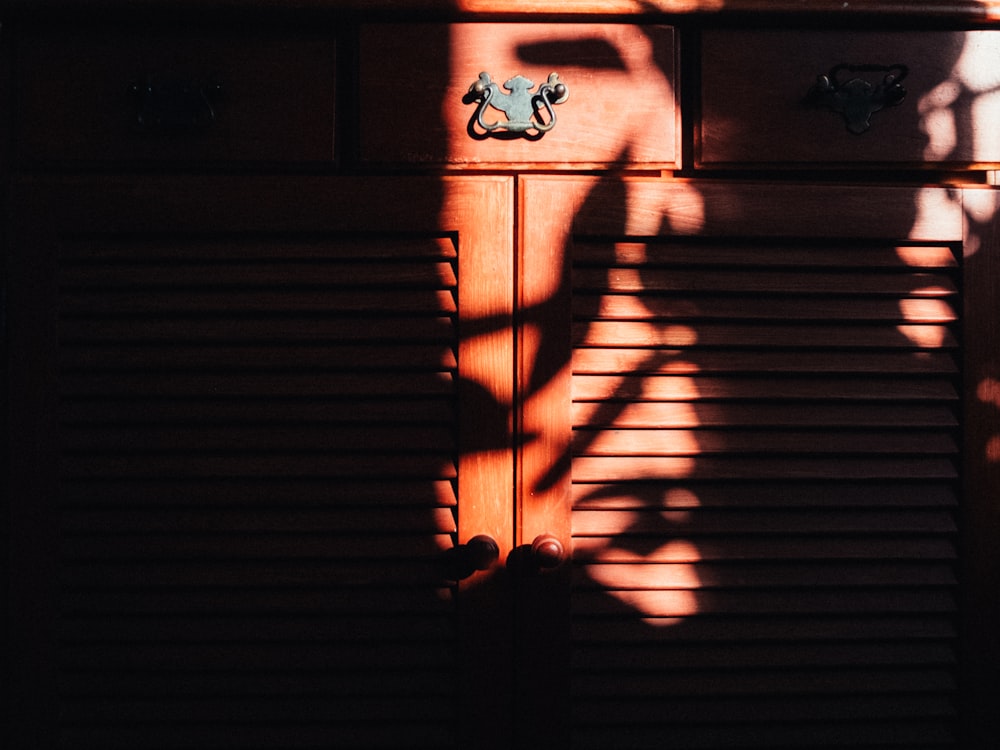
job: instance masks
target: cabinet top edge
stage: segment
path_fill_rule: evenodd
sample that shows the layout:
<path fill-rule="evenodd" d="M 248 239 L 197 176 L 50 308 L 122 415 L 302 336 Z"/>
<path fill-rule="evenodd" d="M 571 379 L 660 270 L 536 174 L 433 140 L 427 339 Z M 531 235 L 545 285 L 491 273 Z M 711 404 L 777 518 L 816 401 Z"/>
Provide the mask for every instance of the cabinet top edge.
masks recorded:
<path fill-rule="evenodd" d="M 1000 0 L 0 0 L 0 12 L 13 11 L 165 10 L 244 10 L 321 10 L 376 13 L 380 14 L 424 12 L 460 16 L 528 15 L 538 13 L 554 15 L 619 15 L 764 13 L 769 15 L 790 14 L 821 14 L 843 16 L 876 14 L 984 21 L 1000 21 Z"/>

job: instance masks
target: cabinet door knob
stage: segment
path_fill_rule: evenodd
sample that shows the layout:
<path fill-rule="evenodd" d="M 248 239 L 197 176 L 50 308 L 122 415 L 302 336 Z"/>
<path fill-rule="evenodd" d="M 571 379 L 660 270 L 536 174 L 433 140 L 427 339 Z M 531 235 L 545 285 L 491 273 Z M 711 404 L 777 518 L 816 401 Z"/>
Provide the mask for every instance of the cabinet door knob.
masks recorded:
<path fill-rule="evenodd" d="M 472 537 L 466 542 L 464 555 L 469 566 L 476 571 L 483 571 L 489 569 L 499 559 L 500 551 L 498 543 L 490 536 L 485 534 Z"/>
<path fill-rule="evenodd" d="M 533 92 L 534 82 L 519 74 L 504 82 L 503 86 L 509 93 L 504 93 L 487 72 L 481 72 L 476 82 L 471 85 L 463 101 L 467 103 L 478 102 L 478 106 L 469 124 L 469 132 L 472 137 L 484 138 L 494 131 L 504 131 L 508 133 L 539 137 L 556 125 L 556 117 L 553 105 L 562 104 L 568 97 L 568 89 L 555 72 L 550 74 L 546 82 L 541 84 Z M 504 114 L 507 119 L 486 122 L 483 116 L 490 107 Z"/>
<path fill-rule="evenodd" d="M 472 537 L 465 543 L 448 550 L 445 554 L 445 564 L 447 568 L 449 578 L 453 580 L 461 580 L 469 577 L 478 571 L 487 571 L 500 559 L 500 546 L 491 536 L 483 534 Z"/>
<path fill-rule="evenodd" d="M 565 549 L 560 540 L 553 535 L 543 534 L 536 537 L 531 544 L 531 554 L 534 564 L 540 569 L 550 569 L 559 566 L 566 558 Z"/>

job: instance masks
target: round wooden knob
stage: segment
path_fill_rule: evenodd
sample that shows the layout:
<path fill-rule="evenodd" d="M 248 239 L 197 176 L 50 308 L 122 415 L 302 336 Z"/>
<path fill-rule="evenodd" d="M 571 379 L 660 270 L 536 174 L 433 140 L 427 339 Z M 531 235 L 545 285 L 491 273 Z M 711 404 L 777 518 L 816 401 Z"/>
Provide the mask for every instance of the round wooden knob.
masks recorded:
<path fill-rule="evenodd" d="M 495 540 L 488 535 L 477 535 L 468 540 L 465 546 L 466 561 L 472 570 L 486 571 L 498 560 L 500 552 L 499 546 Z"/>
<path fill-rule="evenodd" d="M 561 564 L 565 558 L 565 550 L 560 540 L 552 535 L 543 534 L 536 537 L 531 544 L 531 549 L 532 557 L 536 565 L 540 568 L 547 569 L 554 568 Z"/>

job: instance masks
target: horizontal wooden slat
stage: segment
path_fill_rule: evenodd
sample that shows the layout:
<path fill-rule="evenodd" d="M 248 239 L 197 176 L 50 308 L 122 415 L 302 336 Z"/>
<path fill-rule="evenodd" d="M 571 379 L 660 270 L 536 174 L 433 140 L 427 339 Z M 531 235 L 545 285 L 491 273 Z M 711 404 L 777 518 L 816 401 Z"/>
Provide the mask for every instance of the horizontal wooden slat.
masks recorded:
<path fill-rule="evenodd" d="M 242 455 L 221 453 L 215 455 L 201 454 L 149 455 L 139 459 L 129 455 L 106 455 L 64 456 L 60 462 L 60 472 L 66 478 L 117 478 L 126 479 L 149 478 L 231 478 L 235 479 L 255 477 L 260 479 L 322 477 L 337 480 L 355 478 L 424 478 L 428 480 L 453 479 L 457 477 L 457 468 L 447 453 L 438 455 L 403 455 L 387 454 L 382 456 L 331 454 L 318 452 L 314 454 L 281 454 L 262 452 Z"/>
<path fill-rule="evenodd" d="M 71 569 L 61 576 L 61 583 L 68 588 L 113 589 L 140 587 L 161 588 L 212 587 L 254 588 L 288 586 L 363 586 L 385 590 L 386 599 L 392 597 L 391 589 L 400 586 L 410 586 L 417 590 L 438 585 L 447 578 L 443 564 L 412 561 L 385 563 L 362 563 L 346 564 L 342 561 L 317 559 L 293 562 L 273 560 L 264 562 L 242 559 L 211 561 L 146 561 L 141 558 L 95 562 L 75 560 Z M 336 557 L 336 539 L 331 539 L 329 544 L 331 557 Z M 379 551 L 371 548 L 372 555 Z"/>
<path fill-rule="evenodd" d="M 303 614 L 314 616 L 384 616 L 441 615 L 454 613 L 455 604 L 452 589 L 443 585 L 437 588 L 396 588 L 389 597 L 385 589 L 371 590 L 364 588 L 349 590 L 333 587 L 230 587 L 124 588 L 119 590 L 84 587 L 66 590 L 61 596 L 65 614 L 185 615 L 244 616 L 291 616 Z M 271 668 L 282 669 L 280 662 Z"/>
<path fill-rule="evenodd" d="M 671 456 L 585 456 L 573 459 L 573 476 L 584 482 L 642 479 L 708 478 L 713 479 L 799 478 L 838 479 L 877 479 L 898 478 L 903 480 L 926 479 L 958 479 L 958 469 L 951 460 L 931 458 L 876 458 L 872 457 L 826 458 L 800 457 L 770 458 L 681 457 Z"/>
<path fill-rule="evenodd" d="M 136 724 L 170 722 L 185 724 L 213 723 L 217 724 L 236 723 L 257 724 L 273 722 L 285 723 L 346 720 L 357 721 L 412 721 L 449 722 L 453 710 L 449 703 L 436 696 L 401 698 L 392 703 L 375 698 L 341 698 L 333 706 L 328 698 L 293 696 L 283 698 L 244 696 L 229 698 L 179 698 L 151 701 L 128 697 L 112 700 L 105 698 L 82 698 L 69 703 L 63 712 L 62 721 L 67 725 Z"/>
<path fill-rule="evenodd" d="M 75 234 L 57 248 L 62 266 L 105 262 L 180 261 L 185 259 L 206 264 L 252 260 L 274 261 L 311 259 L 324 260 L 415 258 L 457 258 L 457 247 L 450 237 L 410 236 L 399 234 L 347 237 L 334 234 L 312 234 L 308 233 L 274 234 L 253 231 L 248 233 L 188 234 L 173 235 L 169 233 L 122 237 L 113 234 L 94 236 Z"/>
<path fill-rule="evenodd" d="M 110 307 L 115 299 L 114 291 L 121 290 L 144 292 L 176 287 L 187 290 L 207 289 L 224 297 L 229 289 L 279 288 L 288 293 L 300 288 L 311 290 L 344 288 L 357 289 L 373 286 L 383 290 L 398 287 L 438 289 L 458 286 L 453 263 L 427 260 L 384 262 L 359 261 L 345 262 L 326 260 L 307 262 L 291 259 L 277 259 L 270 262 L 252 261 L 244 259 L 213 263 L 204 261 L 193 263 L 138 258 L 98 264 L 61 264 L 55 279 L 63 295 L 82 289 L 109 292 Z"/>
<path fill-rule="evenodd" d="M 105 534 L 147 532 L 165 533 L 169 532 L 282 533 L 294 532 L 315 533 L 387 532 L 391 531 L 416 534 L 454 531 L 454 514 L 451 508 L 418 509 L 374 508 L 360 515 L 356 507 L 340 509 L 318 509 L 272 508 L 241 510 L 217 509 L 136 509 L 122 508 L 83 510 L 64 510 L 61 516 L 64 533 L 101 533 Z"/>
<path fill-rule="evenodd" d="M 114 373 L 67 374 L 62 379 L 66 395 L 75 397 L 114 396 L 119 398 L 140 397 L 148 394 L 156 398 L 189 397 L 207 397 L 220 398 L 277 396 L 351 397 L 405 396 L 414 397 L 448 394 L 454 390 L 453 374 L 448 372 L 381 373 L 376 377 L 363 373 L 303 373 L 295 372 L 278 374 L 226 373 L 199 372 L 193 373 Z"/>
<path fill-rule="evenodd" d="M 824 348 L 883 349 L 949 349 L 957 347 L 957 341 L 951 332 L 943 327 L 905 324 L 896 326 L 814 325 L 789 324 L 785 325 L 744 324 L 655 325 L 642 322 L 598 321 L 574 326 L 574 344 L 583 347 L 667 347 L 728 347 L 737 349 L 755 347 L 768 349 L 789 348 L 815 348 L 821 343 Z"/>
<path fill-rule="evenodd" d="M 331 701 L 352 696 L 379 696 L 399 699 L 411 695 L 431 695 L 451 700 L 453 672 L 449 664 L 436 669 L 432 667 L 413 670 L 388 666 L 378 671 L 354 670 L 347 672 L 332 670 L 239 669 L 210 671 L 179 666 L 170 670 L 151 671 L 98 669 L 63 670 L 58 678 L 64 695 L 120 695 L 151 698 L 168 697 L 247 695 L 255 696 L 320 695 Z"/>
<path fill-rule="evenodd" d="M 596 269 L 576 267 L 573 273 L 574 289 L 581 291 L 596 290 L 614 293 L 639 292 L 646 294 L 661 292 L 688 292 L 694 289 L 701 293 L 734 292 L 769 294 L 777 293 L 869 295 L 886 296 L 944 297 L 957 294 L 957 289 L 950 275 L 933 273 L 906 273 L 880 274 L 824 270 L 821 274 L 801 271 L 769 270 L 765 273 L 751 274 L 741 270 L 713 269 L 702 270 L 645 268 L 639 269 Z"/>
<path fill-rule="evenodd" d="M 410 344 L 417 342 L 437 342 L 450 347 L 454 336 L 453 318 L 441 317 L 435 309 L 435 314 L 426 316 L 402 315 L 329 317 L 312 315 L 269 317 L 265 315 L 206 316 L 190 319 L 182 315 L 143 318 L 111 316 L 86 319 L 80 316 L 60 322 L 60 336 L 67 343 L 96 342 L 120 344 L 124 343 L 181 342 L 185 346 L 193 343 L 232 344 L 278 342 L 281 347 L 293 343 L 384 341 L 400 341 Z"/>
<path fill-rule="evenodd" d="M 211 642 L 196 644 L 146 644 L 116 643 L 94 644 L 84 649 L 62 648 L 57 657 L 67 669 L 109 668 L 162 669 L 198 666 L 207 670 L 240 668 L 277 669 L 281 668 L 310 670 L 327 669 L 376 668 L 386 666 L 420 668 L 452 663 L 448 648 L 441 644 L 421 644 L 421 648 L 414 648 L 409 644 L 345 644 L 288 642 L 284 643 L 251 643 Z"/>
<path fill-rule="evenodd" d="M 741 350 L 737 353 L 730 351 L 699 350 L 695 352 L 676 348 L 637 349 L 623 346 L 596 348 L 578 348 L 573 351 L 572 364 L 574 373 L 635 373 L 688 374 L 723 372 L 758 373 L 869 373 L 886 374 L 956 373 L 958 369 L 954 355 L 949 352 L 928 350 L 916 352 L 900 351 L 824 351 L 784 350 L 778 356 L 768 351 Z"/>
<path fill-rule="evenodd" d="M 940 401 L 957 400 L 959 396 L 951 379 L 916 378 L 846 377 L 835 378 L 823 377 L 802 378 L 790 377 L 734 377 L 643 375 L 626 374 L 621 376 L 577 375 L 572 379 L 572 397 L 577 401 L 613 400 L 646 401 L 722 400 L 733 399 L 789 400 L 804 399 L 831 401 L 853 400 L 858 401 L 878 400 L 899 402 L 912 401 Z"/>
<path fill-rule="evenodd" d="M 832 536 L 845 533 L 872 534 L 878 533 L 899 535 L 929 533 L 950 534 L 955 531 L 955 517 L 950 511 L 935 509 L 883 509 L 871 510 L 853 508 L 835 510 L 813 509 L 752 509 L 746 510 L 718 509 L 644 511 L 611 511 L 578 510 L 574 512 L 573 532 L 575 536 L 607 536 L 619 539 L 629 535 L 661 535 L 666 543 L 672 538 L 697 534 L 726 534 L 734 536 L 746 536 L 754 534 L 791 534 Z"/>
<path fill-rule="evenodd" d="M 572 630 L 573 641 L 582 647 L 586 644 L 653 644 L 666 643 L 681 644 L 705 641 L 725 643 L 761 641 L 825 641 L 832 642 L 875 640 L 945 640 L 957 636 L 956 622 L 948 612 L 936 616 L 900 614 L 896 615 L 866 615 L 850 617 L 840 613 L 810 615 L 777 613 L 770 616 L 757 615 L 716 617 L 709 613 L 695 615 L 691 621 L 648 617 L 637 618 L 633 617 L 579 616 L 574 619 Z M 781 687 L 774 684 L 771 689 L 780 693 Z M 651 695 L 660 693 L 650 686 Z"/>
<path fill-rule="evenodd" d="M 276 396 L 313 395 L 319 398 L 334 396 L 418 396 L 448 394 L 454 390 L 453 375 L 447 372 L 415 373 L 381 373 L 376 377 L 361 373 L 322 373 L 296 372 L 280 374 L 221 373 L 202 372 L 99 373 L 69 373 L 62 378 L 66 395 L 74 396 L 106 396 L 127 397 L 147 394 L 157 397 L 205 397 L 222 398 L 238 396 Z"/>
<path fill-rule="evenodd" d="M 879 643 L 749 644 L 730 645 L 686 644 L 680 648 L 663 647 L 655 648 L 592 647 L 577 650 L 573 657 L 574 665 L 582 669 L 623 670 L 627 668 L 642 671 L 666 669 L 713 668 L 730 670 L 744 668 L 773 668 L 781 666 L 800 669 L 807 666 L 872 667 L 877 665 L 940 666 L 956 664 L 956 655 L 953 645 L 947 642 L 877 642 Z M 798 605 L 790 601 L 790 609 L 794 611 L 815 597 L 804 595 Z M 873 596 L 869 603 L 878 606 Z"/>
<path fill-rule="evenodd" d="M 600 589 L 609 585 L 605 581 L 614 581 L 610 586 L 617 589 L 699 589 L 720 588 L 739 589 L 793 587 L 817 588 L 844 587 L 910 586 L 916 587 L 950 586 L 956 584 L 956 575 L 951 565 L 939 562 L 918 563 L 865 561 L 852 563 L 806 562 L 795 565 L 784 563 L 751 563 L 743 561 L 729 564 L 718 562 L 666 564 L 661 563 L 599 564 L 579 565 L 573 572 L 574 585 L 587 589 Z"/>
<path fill-rule="evenodd" d="M 147 746 L 151 734 L 156 736 L 158 750 L 188 750 L 193 747 L 210 747 L 216 750 L 311 750 L 329 743 L 331 734 L 336 737 L 347 736 L 358 747 L 386 750 L 420 750 L 427 747 L 451 747 L 457 742 L 453 722 L 440 723 L 421 720 L 390 722 L 374 720 L 367 722 L 349 717 L 336 719 L 327 714 L 307 722 L 189 723 L 172 722 L 126 725 L 114 727 L 71 725 L 59 732 L 60 747 L 94 750 L 133 750 L 137 747 Z"/>
<path fill-rule="evenodd" d="M 724 670 L 666 670 L 660 673 L 637 671 L 596 672 L 579 674 L 574 682 L 574 690 L 580 695 L 642 696 L 708 696 L 711 700 L 718 696 L 753 696 L 761 694 L 783 695 L 824 694 L 860 694 L 883 693 L 912 694 L 954 691 L 956 684 L 952 670 L 914 666 L 898 668 L 879 665 L 862 666 L 846 669 L 830 670 L 789 667 L 782 669 Z"/>
<path fill-rule="evenodd" d="M 923 720 L 889 721 L 811 722 L 740 725 L 679 726 L 665 724 L 634 727 L 629 733 L 629 747 L 638 750 L 658 750 L 666 733 L 678 747 L 702 750 L 739 746 L 754 743 L 751 747 L 773 749 L 814 747 L 818 740 L 820 747 L 849 748 L 870 746 L 875 747 L 921 748 L 927 750 L 951 750 L 955 745 L 955 733 L 939 719 L 933 718 Z M 602 750 L 613 745 L 622 736 L 619 726 L 582 726 L 572 736 L 573 747 L 582 750 Z"/>
<path fill-rule="evenodd" d="M 631 697 L 626 700 L 617 701 L 611 709 L 616 720 L 626 722 L 631 726 L 671 723 L 684 724 L 721 724 L 783 722 L 793 714 L 798 721 L 833 720 L 852 721 L 874 719 L 928 719 L 932 717 L 955 717 L 958 709 L 949 697 L 936 695 L 899 697 L 874 695 L 846 696 L 796 697 L 792 696 L 720 699 L 709 701 L 676 698 L 669 701 Z M 579 698 L 573 704 L 574 720 L 585 726 L 594 724 L 595 706 L 590 700 Z M 609 707 L 601 704 L 601 710 L 607 711 Z"/>
<path fill-rule="evenodd" d="M 574 537 L 574 559 L 579 561 L 624 562 L 678 562 L 770 560 L 800 561 L 805 560 L 955 560 L 958 556 L 955 541 L 951 535 L 943 535 L 937 530 L 916 534 L 899 535 L 884 530 L 879 534 L 848 533 L 796 534 L 797 529 L 781 531 L 777 529 L 755 536 L 729 534 L 689 539 L 685 528 L 683 537 L 675 527 L 669 535 L 659 532 L 650 539 L 639 537 L 631 547 L 612 543 L 614 536 Z"/>
<path fill-rule="evenodd" d="M 907 298 L 810 298 L 779 296 L 699 295 L 693 296 L 637 294 L 576 293 L 573 299 L 572 312 L 577 319 L 624 320 L 641 319 L 651 323 L 664 324 L 708 320 L 828 321 L 832 320 L 865 322 L 894 321 L 909 323 L 949 323 L 957 320 L 958 315 L 951 302 L 943 299 Z"/>
<path fill-rule="evenodd" d="M 272 642 L 286 642 L 290 640 L 309 642 L 378 642 L 382 640 L 421 642 L 426 641 L 444 642 L 457 636 L 454 618 L 446 616 L 413 616 L 405 618 L 383 617 L 341 617 L 305 616 L 265 617 L 163 616 L 130 617 L 126 616 L 100 616 L 63 618 L 58 624 L 58 635 L 61 642 L 83 644 L 102 641 L 159 642 L 235 641 Z"/>
<path fill-rule="evenodd" d="M 374 371 L 387 370 L 440 370 L 457 368 L 456 352 L 450 347 L 437 344 L 409 345 L 397 342 L 287 346 L 277 342 L 266 345 L 251 343 L 241 346 L 212 345 L 208 346 L 188 345 L 182 342 L 171 342 L 159 345 L 134 344 L 130 346 L 107 343 L 64 345 L 60 351 L 60 367 L 72 370 L 142 369 L 173 370 L 196 369 L 202 370 L 223 369 L 242 372 L 283 370 L 291 367 Z"/>
<path fill-rule="evenodd" d="M 155 425 L 144 427 L 138 425 L 67 427 L 62 430 L 64 451 L 90 453 L 116 451 L 127 453 L 178 452 L 183 445 L 182 452 L 205 452 L 238 450 L 244 452 L 268 450 L 278 452 L 298 450 L 358 453 L 401 452 L 411 453 L 423 446 L 433 453 L 457 451 L 454 430 L 444 426 L 368 426 L 363 429 L 350 425 L 306 426 L 299 427 L 270 425 L 257 427 L 213 426 L 178 427 Z"/>
<path fill-rule="evenodd" d="M 77 425 L 89 422 L 97 424 L 267 424 L 284 425 L 338 423 L 370 424 L 377 423 L 419 423 L 452 424 L 455 418 L 456 406 L 451 393 L 415 398 L 403 396 L 394 397 L 341 399 L 334 397 L 310 397 L 308 393 L 286 398 L 272 396 L 258 399 L 241 396 L 237 398 L 223 398 L 214 396 L 165 398 L 152 394 L 129 397 L 110 393 L 104 396 L 64 397 L 61 412 L 64 423 Z"/>
<path fill-rule="evenodd" d="M 97 533 L 68 535 L 62 543 L 62 558 L 68 562 L 79 560 L 115 560 L 126 566 L 137 559 L 156 560 L 229 560 L 238 567 L 240 560 L 309 560 L 340 560 L 348 569 L 350 561 L 379 559 L 384 560 L 420 560 L 440 563 L 445 550 L 453 548 L 453 532 L 420 535 L 368 529 L 366 533 L 355 531 L 344 534 L 329 532 L 280 532 L 234 533 L 212 532 L 166 534 L 159 533 L 102 535 Z M 360 508 L 354 511 L 359 518 L 363 518 L 365 511 Z"/>
<path fill-rule="evenodd" d="M 404 288 L 387 291 L 378 288 L 364 291 L 328 287 L 290 291 L 286 288 L 202 290 L 194 289 L 172 290 L 126 288 L 110 292 L 101 288 L 90 288 L 86 291 L 64 290 L 61 296 L 60 312 L 65 320 L 102 315 L 108 317 L 126 315 L 223 315 L 261 318 L 266 315 L 305 315 L 322 316 L 369 313 L 406 313 L 427 316 L 458 311 L 454 291 L 431 288 L 419 290 Z"/>
<path fill-rule="evenodd" d="M 383 478 L 379 481 L 351 480 L 338 481 L 335 486 L 321 479 L 290 478 L 270 481 L 226 479 L 183 480 L 174 476 L 153 482 L 120 478 L 64 483 L 60 486 L 59 505 L 63 507 L 97 506 L 102 507 L 127 506 L 133 510 L 144 507 L 170 506 L 179 509 L 191 507 L 253 507 L 264 506 L 298 509 L 312 507 L 365 507 L 374 511 L 391 507 L 456 507 L 455 483 L 447 480 L 430 481 Z"/>
<path fill-rule="evenodd" d="M 646 508 L 659 509 L 734 508 L 745 510 L 752 508 L 862 508 L 925 507 L 952 508 L 959 504 L 956 489 L 950 482 L 862 482 L 756 481 L 752 483 L 705 482 L 686 484 L 630 481 L 619 483 L 575 483 L 572 488 L 573 506 L 578 509 L 631 509 Z"/>
<path fill-rule="evenodd" d="M 761 269 L 787 267 L 892 269 L 909 268 L 957 268 L 955 252 L 949 245 L 890 245 L 861 240 L 851 244 L 830 242 L 810 244 L 799 242 L 762 241 L 753 243 L 743 243 L 738 240 L 721 243 L 652 240 L 644 242 L 626 242 L 604 243 L 582 238 L 574 243 L 573 258 L 576 265 L 606 264 L 610 266 L 621 265 L 650 266 L 667 265 L 685 267 L 696 265 L 722 266 L 731 265 Z"/>
<path fill-rule="evenodd" d="M 936 455 L 958 453 L 958 447 L 952 435 L 946 432 L 917 431 L 857 430 L 831 431 L 679 430 L 656 429 L 646 430 L 594 430 L 581 428 L 574 432 L 573 448 L 577 455 L 598 456 L 688 455 L 693 456 L 717 454 L 911 454 Z"/>
<path fill-rule="evenodd" d="M 866 404 L 862 406 L 819 404 L 734 404 L 730 405 L 659 402 L 635 402 L 624 404 L 602 404 L 574 403 L 572 417 L 574 426 L 611 426 L 619 428 L 683 428 L 757 426 L 778 427 L 864 427 L 881 428 L 925 427 L 932 428 L 957 426 L 957 417 L 952 408 L 944 405 Z"/>

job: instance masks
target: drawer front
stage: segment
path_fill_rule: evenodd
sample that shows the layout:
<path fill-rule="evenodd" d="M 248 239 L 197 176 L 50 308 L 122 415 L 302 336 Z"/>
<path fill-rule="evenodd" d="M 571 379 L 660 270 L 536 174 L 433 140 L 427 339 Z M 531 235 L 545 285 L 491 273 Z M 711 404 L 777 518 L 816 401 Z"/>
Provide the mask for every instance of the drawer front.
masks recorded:
<path fill-rule="evenodd" d="M 710 30 L 704 34 L 702 46 L 702 109 L 697 162 L 703 166 L 717 166 L 804 163 L 814 165 L 902 164 L 912 166 L 991 166 L 1000 162 L 1000 31 L 938 32 L 827 32 Z M 891 74 L 905 91 L 900 102 L 885 78 Z M 814 88 L 819 76 L 827 76 L 831 84 L 824 92 Z"/>
<path fill-rule="evenodd" d="M 156 162 L 223 161 L 331 161 L 334 152 L 335 44 L 332 34 L 127 30 L 118 29 L 24 34 L 19 49 L 19 112 L 17 134 L 20 157 L 30 161 L 151 161 Z"/>
<path fill-rule="evenodd" d="M 634 163 L 666 168 L 676 166 L 679 154 L 675 72 L 676 45 L 671 27 L 606 24 L 372 24 L 361 28 L 361 155 L 368 164 L 448 164 L 454 166 L 522 164 L 575 169 L 587 164 Z M 527 122 L 492 105 L 517 100 L 517 92 L 501 88 L 518 75 L 528 79 L 532 86 L 522 82 L 522 103 L 535 94 L 532 127 L 517 133 L 516 122 Z M 550 113 L 536 95 L 554 72 L 569 90 L 566 100 L 548 107 L 555 119 L 551 129 L 541 130 L 533 125 L 551 123 Z M 497 85 L 496 94 L 477 119 L 480 104 L 469 91 L 483 72 Z"/>

